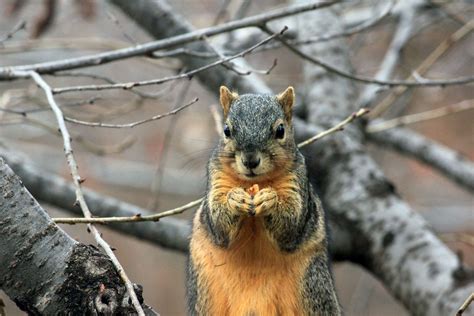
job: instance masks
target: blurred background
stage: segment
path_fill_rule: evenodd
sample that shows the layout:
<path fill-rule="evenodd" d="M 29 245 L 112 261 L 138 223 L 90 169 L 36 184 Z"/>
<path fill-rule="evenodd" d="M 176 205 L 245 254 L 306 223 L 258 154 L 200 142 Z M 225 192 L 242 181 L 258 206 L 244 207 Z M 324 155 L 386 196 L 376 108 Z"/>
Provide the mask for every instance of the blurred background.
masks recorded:
<path fill-rule="evenodd" d="M 83 120 L 113 123 L 128 123 L 166 112 L 197 97 L 200 101 L 176 115 L 128 129 L 106 129 L 68 124 L 85 187 L 152 210 L 160 211 L 179 206 L 202 196 L 205 184 L 205 165 L 217 138 L 212 108 L 219 109 L 215 97 L 194 79 L 177 81 L 136 89 L 143 93 L 151 94 L 154 98 L 143 98 L 129 91 L 115 90 L 60 94 L 57 98 L 66 115 Z M 44 2 L 39 0 L 25 1 L 22 8 L 11 10 L 16 1 L 4 0 L 0 2 L 0 38 L 24 21 L 26 25 L 0 44 L 0 66 L 29 64 L 84 55 L 149 41 L 153 39 L 114 6 L 105 1 L 57 1 L 54 18 L 42 32 L 40 21 L 44 11 Z M 463 254 L 466 263 L 474 266 L 474 196 L 420 163 L 371 144 L 367 144 L 386 174 L 395 184 L 400 195 L 424 216 L 450 248 Z M 61 137 L 43 94 L 30 80 L 0 81 L 0 142 L 10 148 L 23 153 L 42 169 L 69 179 Z M 145 301 L 163 315 L 185 315 L 184 255 L 99 227 L 106 240 L 117 249 L 116 254 L 133 282 L 143 285 Z M 473 1 L 433 1 L 419 18 L 424 20 L 416 29 L 403 49 L 396 76 L 404 79 L 445 39 L 473 17 L 474 8 Z M 334 270 L 339 297 L 347 315 L 407 315 L 405 309 L 392 298 L 374 277 L 354 264 L 336 262 Z M 470 110 L 411 125 L 413 129 L 461 153 L 470 159 L 474 159 L 474 111 Z M 391 40 L 396 23 L 389 15 L 376 26 L 347 38 L 351 48 L 351 58 L 358 73 L 369 76 L 375 74 Z M 105 76 L 119 82 L 160 78 L 184 71 L 178 59 L 133 58 L 120 62 L 82 69 L 74 72 Z M 474 98 L 473 85 L 413 90 L 400 100 L 385 118 L 424 111 Z M 284 48 L 252 54 L 245 59 L 256 69 L 268 69 L 274 58 L 278 58 L 278 66 L 263 78 L 275 92 L 292 85 L 297 89 L 302 79 L 301 61 Z M 174 0 L 169 3 L 197 28 L 223 22 L 232 17 L 245 1 L 233 0 Z M 426 77 L 453 78 L 473 73 L 474 38 L 471 32 L 453 46 L 430 70 Z M 347 24 L 360 23 L 361 17 L 373 8 L 375 1 L 353 1 L 343 12 Z M 79 76 L 44 76 L 48 83 L 55 87 L 105 82 L 99 79 Z M 283 0 L 248 1 L 247 16 L 287 5 Z M 63 225 L 64 230 L 83 243 L 94 243 L 83 225 Z M 22 314 L 1 290 L 0 297 L 5 302 L 7 315 Z M 49 205 L 43 205 L 53 217 L 72 216 Z M 178 217 L 191 218 L 193 210 Z M 221 41 L 225 35 L 212 40 Z"/>

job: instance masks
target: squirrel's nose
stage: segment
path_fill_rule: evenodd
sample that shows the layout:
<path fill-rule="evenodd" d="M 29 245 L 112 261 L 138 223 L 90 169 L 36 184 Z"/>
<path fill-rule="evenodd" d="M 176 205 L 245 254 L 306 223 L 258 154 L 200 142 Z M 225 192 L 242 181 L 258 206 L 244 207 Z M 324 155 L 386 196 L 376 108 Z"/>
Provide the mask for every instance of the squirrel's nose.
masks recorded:
<path fill-rule="evenodd" d="M 242 162 L 245 167 L 249 169 L 253 169 L 257 167 L 260 163 L 260 158 L 254 153 L 250 153 L 252 154 L 246 154 L 242 155 Z"/>

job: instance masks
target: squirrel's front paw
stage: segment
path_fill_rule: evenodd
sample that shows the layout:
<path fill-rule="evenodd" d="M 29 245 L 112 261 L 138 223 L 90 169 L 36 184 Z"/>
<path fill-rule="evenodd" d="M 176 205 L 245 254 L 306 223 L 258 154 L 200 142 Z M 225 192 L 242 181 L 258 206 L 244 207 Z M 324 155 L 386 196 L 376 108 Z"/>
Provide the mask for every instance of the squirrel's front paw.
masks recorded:
<path fill-rule="evenodd" d="M 227 195 L 227 203 L 230 210 L 236 213 L 241 213 L 253 216 L 255 215 L 254 204 L 252 198 L 249 193 L 247 193 L 243 188 L 237 187 L 230 190 Z"/>
<path fill-rule="evenodd" d="M 271 188 L 267 188 L 260 190 L 255 196 L 253 201 L 255 206 L 255 213 L 257 216 L 260 215 L 265 215 L 271 210 L 275 208 L 278 202 L 278 198 L 277 194 L 275 190 Z"/>

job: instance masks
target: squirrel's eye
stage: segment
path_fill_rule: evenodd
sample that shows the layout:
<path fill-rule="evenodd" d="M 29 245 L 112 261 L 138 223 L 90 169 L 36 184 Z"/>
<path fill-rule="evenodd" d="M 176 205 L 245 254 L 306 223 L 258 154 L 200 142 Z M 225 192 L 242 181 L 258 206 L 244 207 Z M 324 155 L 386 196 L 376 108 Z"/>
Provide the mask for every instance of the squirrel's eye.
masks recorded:
<path fill-rule="evenodd" d="M 231 135 L 231 132 L 229 126 L 226 124 L 225 123 L 223 131 L 225 136 L 228 137 L 232 136 Z"/>
<path fill-rule="evenodd" d="M 285 129 L 283 125 L 284 124 L 280 124 L 276 129 L 275 133 L 275 137 L 278 139 L 282 139 L 283 138 L 285 133 Z"/>

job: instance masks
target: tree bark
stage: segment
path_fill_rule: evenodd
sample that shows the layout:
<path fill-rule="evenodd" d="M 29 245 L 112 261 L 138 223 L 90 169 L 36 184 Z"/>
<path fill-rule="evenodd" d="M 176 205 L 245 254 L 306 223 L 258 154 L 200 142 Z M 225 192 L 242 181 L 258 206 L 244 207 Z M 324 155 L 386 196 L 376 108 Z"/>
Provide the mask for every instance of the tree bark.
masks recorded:
<path fill-rule="evenodd" d="M 88 246 L 74 240 L 55 224 L 27 190 L 22 182 L 0 157 L 0 236 L 0 247 L 1 251 L 0 262 L 0 288 L 23 310 L 33 315 L 54 315 L 80 312 L 91 315 L 108 314 L 127 315 L 134 314 L 135 310 L 127 298 L 127 291 L 109 258 L 93 246 Z M 145 307 L 148 315 L 157 315 L 150 309 Z M 139 296 L 141 299 L 141 290 L 137 286 Z"/>

